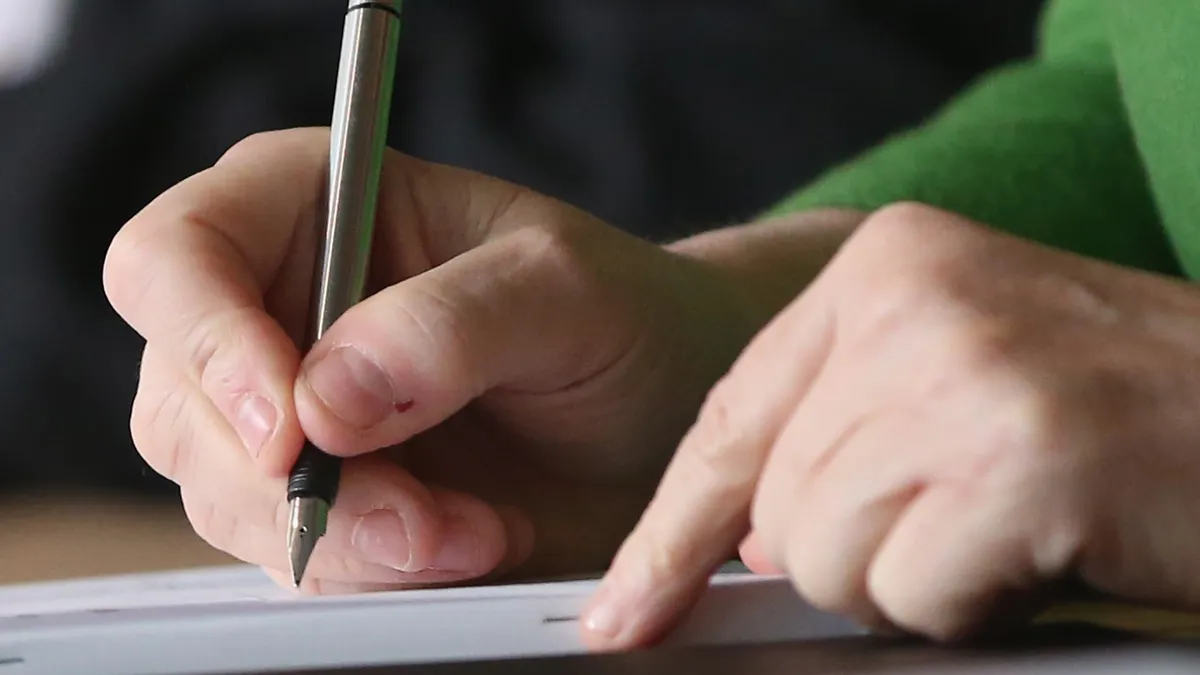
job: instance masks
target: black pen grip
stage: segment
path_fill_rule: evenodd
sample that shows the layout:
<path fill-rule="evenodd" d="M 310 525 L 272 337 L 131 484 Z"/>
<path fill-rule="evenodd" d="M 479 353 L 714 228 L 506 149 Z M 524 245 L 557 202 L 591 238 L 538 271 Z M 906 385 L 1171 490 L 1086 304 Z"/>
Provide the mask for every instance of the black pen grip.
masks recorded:
<path fill-rule="evenodd" d="M 289 501 L 299 497 L 319 498 L 332 506 L 337 495 L 341 472 L 341 458 L 330 455 L 322 451 L 310 442 L 306 442 L 289 476 L 287 496 Z"/>

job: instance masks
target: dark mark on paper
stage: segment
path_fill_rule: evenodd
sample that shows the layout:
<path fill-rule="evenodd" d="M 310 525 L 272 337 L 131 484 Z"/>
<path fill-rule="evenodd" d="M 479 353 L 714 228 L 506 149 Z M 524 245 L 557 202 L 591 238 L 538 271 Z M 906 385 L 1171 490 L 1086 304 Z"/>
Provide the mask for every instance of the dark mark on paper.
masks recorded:
<path fill-rule="evenodd" d="M 544 618 L 542 622 L 543 624 L 566 623 L 579 621 L 577 616 L 550 616 Z"/>
<path fill-rule="evenodd" d="M 0 667 L 14 665 L 20 665 L 25 663 L 25 660 L 21 657 L 0 657 Z"/>

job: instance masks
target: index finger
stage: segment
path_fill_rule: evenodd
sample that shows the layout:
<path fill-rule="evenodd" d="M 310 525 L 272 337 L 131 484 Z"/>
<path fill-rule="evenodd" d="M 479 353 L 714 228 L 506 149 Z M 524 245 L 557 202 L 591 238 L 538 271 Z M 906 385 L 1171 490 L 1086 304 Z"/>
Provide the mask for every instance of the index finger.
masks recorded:
<path fill-rule="evenodd" d="M 111 305 L 144 338 L 173 353 L 185 371 L 233 424 L 241 407 L 252 398 L 263 399 L 274 411 L 274 431 L 267 442 L 299 444 L 299 426 L 292 411 L 292 384 L 300 358 L 293 340 L 264 308 L 264 291 L 272 284 L 292 249 L 296 235 L 315 225 L 328 134 L 323 130 L 298 130 L 254 136 L 232 148 L 215 166 L 188 179 L 161 195 L 132 219 L 112 241 L 104 267 L 104 286 Z M 289 454 L 266 452 L 267 457 Z"/>
<path fill-rule="evenodd" d="M 834 340 L 832 315 L 824 309 L 815 287 L 767 326 L 751 343 L 728 374 L 711 392 L 697 421 L 682 442 L 647 510 L 616 556 L 609 571 L 583 617 L 584 640 L 600 649 L 640 647 L 656 641 L 694 605 L 715 568 L 731 556 L 749 529 L 750 510 L 760 474 L 777 435 L 822 368 Z"/>
<path fill-rule="evenodd" d="M 115 311 L 148 341 L 176 337 L 179 331 L 193 324 L 196 315 L 262 305 L 263 292 L 279 272 L 292 246 L 295 234 L 314 225 L 318 211 L 325 131 L 304 129 L 255 135 L 235 145 L 212 167 L 185 180 L 157 197 L 122 228 L 110 245 L 104 271 L 104 286 Z"/>

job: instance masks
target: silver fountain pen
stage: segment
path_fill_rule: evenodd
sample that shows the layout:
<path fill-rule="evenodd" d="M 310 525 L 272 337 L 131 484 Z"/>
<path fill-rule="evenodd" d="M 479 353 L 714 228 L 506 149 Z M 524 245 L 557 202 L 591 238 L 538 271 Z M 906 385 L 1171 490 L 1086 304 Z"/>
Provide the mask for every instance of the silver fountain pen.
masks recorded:
<path fill-rule="evenodd" d="M 351 0 L 346 16 L 332 123 L 325 224 L 315 271 L 307 348 L 313 346 L 340 316 L 363 298 L 374 233 L 380 179 L 391 107 L 401 23 L 400 18 L 402 0 L 369 2 Z M 307 442 L 289 476 L 287 496 L 290 506 L 287 541 L 293 583 L 299 587 L 318 541 L 325 534 L 329 511 L 334 504 L 340 479 L 340 460 Z"/>

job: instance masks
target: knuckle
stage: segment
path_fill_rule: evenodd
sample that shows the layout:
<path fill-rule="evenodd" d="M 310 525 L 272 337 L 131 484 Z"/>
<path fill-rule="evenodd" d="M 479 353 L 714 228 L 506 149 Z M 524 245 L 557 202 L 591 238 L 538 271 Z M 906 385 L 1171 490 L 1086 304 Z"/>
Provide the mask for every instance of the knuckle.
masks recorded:
<path fill-rule="evenodd" d="M 221 338 L 217 329 L 215 317 L 211 316 L 209 320 L 197 321 L 187 330 L 182 345 L 184 365 L 187 373 L 194 381 L 203 385 L 209 372 L 209 368 L 217 354 L 221 349 Z"/>
<path fill-rule="evenodd" d="M 946 220 L 944 212 L 923 204 L 912 202 L 899 202 L 882 207 L 871 214 L 861 223 L 853 238 L 857 246 L 899 259 L 906 258 L 905 251 L 920 247 L 924 250 L 937 243 L 937 231 L 943 227 Z"/>
<path fill-rule="evenodd" d="M 236 161 L 245 157 L 254 157 L 270 151 L 277 145 L 279 131 L 266 131 L 254 133 L 237 141 L 226 150 L 217 161 L 218 165 Z"/>
<path fill-rule="evenodd" d="M 135 399 L 130 418 L 130 428 L 132 440 L 140 455 L 155 472 L 178 484 L 184 482 L 190 470 L 191 452 L 194 440 L 194 430 L 188 417 L 189 397 L 185 387 L 176 387 L 154 395 L 140 391 Z"/>
<path fill-rule="evenodd" d="M 999 403 L 991 419 L 995 428 L 991 436 L 999 441 L 992 446 L 993 467 L 1006 473 L 1014 471 L 1023 478 L 1043 473 L 1067 447 L 1076 445 L 1072 438 L 1078 425 L 1074 424 L 1072 408 L 1056 392 L 1023 379 L 1010 378 L 1000 385 Z"/>
<path fill-rule="evenodd" d="M 958 214 L 919 202 L 903 201 L 884 206 L 867 217 L 861 227 L 864 237 L 878 237 L 877 243 L 893 250 L 898 247 L 926 255 L 944 255 L 952 252 L 960 254 L 964 251 L 963 245 L 972 242 L 981 242 L 987 239 L 986 231 L 970 220 Z M 974 252 L 974 247 L 967 247 L 966 252 Z"/>
<path fill-rule="evenodd" d="M 185 373 L 204 391 L 214 397 L 219 392 L 232 393 L 237 386 L 239 360 L 238 353 L 239 342 L 252 339 L 257 322 L 252 309 L 241 307 L 230 307 L 194 318 L 184 331 L 180 347 Z"/>
<path fill-rule="evenodd" d="M 961 217 L 924 204 L 903 202 L 883 207 L 864 220 L 846 246 L 851 255 L 859 259 L 854 267 L 886 287 L 898 276 L 905 277 L 923 291 L 951 282 L 960 283 L 977 265 L 980 257 L 993 248 L 983 232 Z"/>
<path fill-rule="evenodd" d="M 888 228 L 906 228 L 910 230 L 927 222 L 933 217 L 941 215 L 942 211 L 928 205 L 914 201 L 900 201 L 888 204 L 874 211 L 867 220 L 873 227 Z"/>
<path fill-rule="evenodd" d="M 547 208 L 548 213 L 538 219 L 538 225 L 518 229 L 512 233 L 510 242 L 520 260 L 526 263 L 530 281 L 539 281 L 562 290 L 562 297 L 574 297 L 586 302 L 602 301 L 595 290 L 613 286 L 614 280 L 607 270 L 623 261 L 613 259 L 613 250 L 618 250 L 610 239 L 614 235 L 610 227 L 597 227 L 585 217 L 557 212 L 552 208 Z M 619 249 L 628 255 L 632 250 L 626 246 Z"/>
<path fill-rule="evenodd" d="M 896 254 L 892 247 L 887 259 L 851 267 L 847 287 L 851 295 L 849 302 L 856 307 L 849 328 L 851 332 L 867 335 L 884 334 L 899 327 L 915 325 L 919 319 L 942 322 L 948 317 L 976 311 L 987 299 L 979 287 L 979 280 L 972 274 L 967 262 L 953 256 L 924 256 L 901 260 L 892 259 Z"/>
<path fill-rule="evenodd" d="M 106 296 L 113 307 L 122 317 L 128 320 L 139 313 L 142 300 L 152 286 L 153 281 L 152 266 L 146 263 L 159 257 L 159 239 L 146 233 L 134 220 L 120 230 L 111 242 L 103 265 L 102 282 Z"/>
<path fill-rule="evenodd" d="M 969 307 L 979 301 L 977 279 L 966 259 L 954 256 L 931 256 L 907 265 L 886 279 L 879 290 L 881 296 L 891 300 L 893 304 L 906 309 L 925 307 L 935 307 L 943 309 Z"/>
<path fill-rule="evenodd" d="M 754 465 L 753 458 L 744 456 L 743 452 L 751 440 L 750 431 L 738 415 L 734 396 L 731 392 L 737 385 L 727 376 L 717 383 L 709 393 L 702 407 L 700 417 L 689 435 L 686 445 L 689 449 L 688 463 L 692 474 L 691 479 L 705 485 L 718 488 L 723 485 L 737 486 L 753 480 L 755 476 L 751 474 Z"/>
<path fill-rule="evenodd" d="M 526 259 L 535 261 L 540 265 L 555 272 L 555 276 L 560 276 L 565 280 L 573 278 L 590 267 L 587 257 L 586 233 L 567 219 L 553 218 L 535 227 L 522 228 L 513 233 L 513 243 Z"/>
<path fill-rule="evenodd" d="M 252 134 L 241 139 L 228 148 L 217 161 L 217 165 L 240 162 L 246 160 L 255 160 L 276 155 L 281 147 L 292 142 L 319 144 L 327 143 L 329 130 L 319 128 L 298 128 L 293 129 L 265 131 Z"/>
<path fill-rule="evenodd" d="M 968 320 L 942 323 L 942 351 L 951 371 L 979 381 L 998 380 L 997 384 L 1007 384 L 1018 374 L 1021 356 L 1027 351 L 1027 334 L 1013 320 L 1003 317 L 974 317 Z"/>

